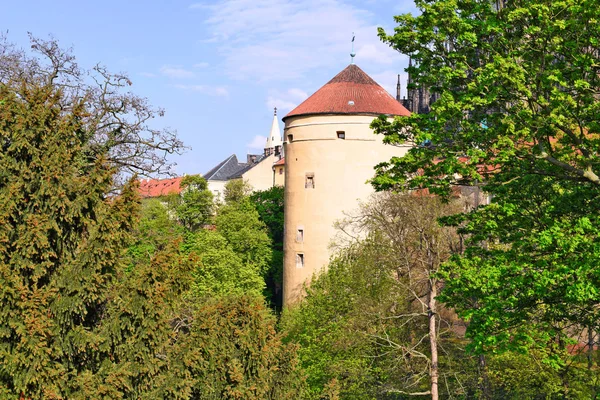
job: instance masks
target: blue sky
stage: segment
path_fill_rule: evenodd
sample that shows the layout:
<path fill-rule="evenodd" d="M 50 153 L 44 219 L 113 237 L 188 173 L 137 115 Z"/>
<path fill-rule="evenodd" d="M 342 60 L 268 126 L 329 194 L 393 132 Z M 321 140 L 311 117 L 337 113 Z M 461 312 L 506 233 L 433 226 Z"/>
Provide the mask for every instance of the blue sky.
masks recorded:
<path fill-rule="evenodd" d="M 0 29 L 8 33 L 9 41 L 28 47 L 27 31 L 45 39 L 50 33 L 65 47 L 72 47 L 80 65 L 89 68 L 100 62 L 114 72 L 126 72 L 133 82 L 132 91 L 149 99 L 152 105 L 166 109 L 166 116 L 157 121 L 158 126 L 174 128 L 190 150 L 171 159 L 176 162 L 175 173 L 204 173 L 233 152 L 243 158 L 249 152 L 260 153 L 271 125 L 273 107 L 278 107 L 280 118 L 324 84 L 348 64 L 352 32 L 356 33 L 356 63 L 390 92 L 395 93 L 396 74 L 401 73 L 404 87 L 407 59 L 379 41 L 376 30 L 379 26 L 391 31 L 394 26 L 393 15 L 414 11 L 413 1 L 381 0 L 350 1 L 336 0 L 252 0 L 172 1 L 106 0 L 100 1 L 32 0 L 3 2 L 0 18 Z"/>

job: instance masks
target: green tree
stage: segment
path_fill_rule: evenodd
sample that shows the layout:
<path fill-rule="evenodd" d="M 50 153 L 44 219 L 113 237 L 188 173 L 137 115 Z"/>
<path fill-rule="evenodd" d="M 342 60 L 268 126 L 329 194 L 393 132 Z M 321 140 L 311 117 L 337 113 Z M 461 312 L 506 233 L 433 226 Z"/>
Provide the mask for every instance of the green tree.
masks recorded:
<path fill-rule="evenodd" d="M 600 90 L 597 9 L 596 1 L 482 1 L 420 0 L 415 2 L 421 13 L 417 16 L 407 14 L 396 17 L 397 27 L 391 36 L 380 30 L 380 37 L 396 49 L 412 58 L 414 64 L 409 68 L 415 87 L 427 87 L 439 95 L 429 114 L 398 118 L 391 122 L 379 117 L 372 125 L 387 143 L 412 142 L 416 145 L 404 156 L 379 165 L 373 183 L 378 190 L 428 188 L 431 192 L 449 196 L 452 185 L 479 185 L 493 197 L 493 203 L 449 222 L 463 225 L 472 238 L 464 255 L 449 263 L 443 276 L 447 282 L 441 298 L 469 322 L 467 334 L 473 341 L 471 347 L 478 352 L 544 347 L 557 340 L 560 352 L 578 328 L 597 332 L 600 289 L 597 260 L 600 228 L 598 217 L 598 193 Z M 547 355 L 556 361 L 556 368 L 563 368 L 556 352 Z"/>
<path fill-rule="evenodd" d="M 256 208 L 260 219 L 267 227 L 272 243 L 273 254 L 270 266 L 265 276 L 269 300 L 276 309 L 281 309 L 283 300 L 282 295 L 283 271 L 283 238 L 284 216 L 284 188 L 280 186 L 275 186 L 267 190 L 254 192 L 250 195 L 250 199 Z"/>
<path fill-rule="evenodd" d="M 456 380 L 456 371 L 469 366 L 459 360 L 462 353 L 450 339 L 459 340 L 450 328 L 456 322 L 451 313 L 436 304 L 436 293 L 442 284 L 435 275 L 440 266 L 460 244 L 460 239 L 453 229 L 440 227 L 436 222 L 438 217 L 454 212 L 459 204 L 443 205 L 437 198 L 384 194 L 373 198 L 368 204 L 363 205 L 358 213 L 347 220 L 343 227 L 345 232 L 355 232 L 359 237 L 367 235 L 366 239 L 350 245 L 330 264 L 327 272 L 314 279 L 307 289 L 307 297 L 295 309 L 289 310 L 283 319 L 289 340 L 297 341 L 301 344 L 300 357 L 308 375 L 308 384 L 315 399 L 322 396 L 327 385 L 338 390 L 341 398 L 385 398 L 406 395 L 426 395 L 437 396 L 438 388 L 446 395 L 458 394 L 461 386 L 467 386 L 468 376 Z M 442 357 L 436 356 L 441 345 L 445 351 Z"/>
<path fill-rule="evenodd" d="M 84 398 L 91 389 L 104 397 L 103 385 L 114 376 L 114 370 L 133 360 L 126 356 L 120 357 L 118 348 L 134 346 L 150 355 L 155 349 L 151 343 L 125 332 L 117 334 L 106 330 L 107 319 L 134 313 L 129 309 L 113 306 L 120 300 L 115 294 L 119 273 L 124 271 L 123 255 L 131 239 L 130 232 L 134 224 L 138 203 L 135 196 L 135 188 L 130 185 L 125 186 L 118 197 L 107 197 L 112 187 L 115 170 L 103 155 L 92 158 L 86 148 L 90 135 L 83 122 L 83 116 L 87 115 L 83 99 L 66 113 L 62 106 L 62 91 L 47 85 L 38 85 L 34 82 L 17 93 L 8 86 L 0 85 L 0 205 L 0 284 L 2 288 L 0 315 L 0 391 L 3 398 Z M 113 398 L 136 392 L 140 383 L 132 372 L 122 378 L 108 397 Z M 153 372 L 147 372 L 144 378 L 151 379 Z"/>
<path fill-rule="evenodd" d="M 161 357 L 170 340 L 175 299 L 186 289 L 186 273 L 178 274 L 190 266 L 186 258 L 171 257 L 168 244 L 151 259 L 126 257 L 137 221 L 139 202 L 133 180 L 120 188 L 118 196 L 114 193 L 115 181 L 123 167 L 114 156 L 117 147 L 98 141 L 103 135 L 91 121 L 97 110 L 93 92 L 73 96 L 77 82 L 67 85 L 70 74 L 77 72 L 72 58 L 62 53 L 55 43 L 34 41 L 34 46 L 52 61 L 48 68 L 38 60 L 12 51 L 2 43 L 0 51 L 0 304 L 0 397 L 9 399 L 36 398 L 60 399 L 107 398 L 141 398 L 151 391 L 155 380 L 169 369 Z M 124 96 L 118 112 L 107 104 L 106 110 L 114 110 L 105 123 L 132 109 L 125 104 L 135 97 Z M 136 159 L 121 153 L 130 163 Z M 106 102 L 114 98 L 104 92 Z"/>
<path fill-rule="evenodd" d="M 137 224 L 133 233 L 136 242 L 129 248 L 128 253 L 136 262 L 145 257 L 146 262 L 150 262 L 151 258 L 158 252 L 169 246 L 172 242 L 182 238 L 185 230 L 174 219 L 169 216 L 169 210 L 161 200 L 157 199 L 144 199 L 142 204 L 139 223 Z"/>
<path fill-rule="evenodd" d="M 282 250 L 283 242 L 284 212 L 284 188 L 281 186 L 275 186 L 271 188 L 263 191 L 256 191 L 250 195 L 250 199 L 255 206 L 261 220 L 264 222 L 268 229 L 274 245 L 278 249 Z"/>
<path fill-rule="evenodd" d="M 244 197 L 238 201 L 220 205 L 214 218 L 214 226 L 209 229 L 204 229 L 187 235 L 184 247 L 186 251 L 193 252 L 199 256 L 198 264 L 194 273 L 195 277 L 194 291 L 198 296 L 252 293 L 259 296 L 265 289 L 265 282 L 264 278 L 270 264 L 272 255 L 271 242 L 264 224 L 259 219 L 258 213 L 248 198 Z"/>
<path fill-rule="evenodd" d="M 212 216 L 214 205 L 212 192 L 208 188 L 206 180 L 202 177 L 198 175 L 187 175 L 182 180 L 180 184 L 182 192 L 177 205 L 175 206 L 175 210 L 177 217 L 184 227 L 190 231 L 195 231 L 208 224 Z"/>
<path fill-rule="evenodd" d="M 228 241 L 219 231 L 202 230 L 189 239 L 185 249 L 198 255 L 198 263 L 194 272 L 194 278 L 193 291 L 200 296 L 221 296 L 233 294 L 241 295 L 245 293 L 260 296 L 264 290 L 265 284 L 259 265 L 247 261 Z"/>
<path fill-rule="evenodd" d="M 598 94 L 600 86 L 598 42 L 597 5 L 596 0 L 532 1 L 488 1 L 470 0 L 458 3 L 453 0 L 415 1 L 421 13 L 417 16 L 406 14 L 394 18 L 398 24 L 392 36 L 379 29 L 380 37 L 400 52 L 409 55 L 415 63 L 409 69 L 415 87 L 427 87 L 440 96 L 430 113 L 395 119 L 392 123 L 381 117 L 372 124 L 377 132 L 385 134 L 387 143 L 410 141 L 417 144 L 432 143 L 414 147 L 408 155 L 380 165 L 374 183 L 381 189 L 401 186 L 411 188 L 425 186 L 438 193 L 447 194 L 451 184 L 480 182 L 501 183 L 527 175 L 555 177 L 559 182 L 576 182 L 595 191 L 600 183 L 598 176 L 598 153 L 600 149 Z"/>
<path fill-rule="evenodd" d="M 252 189 L 248 182 L 241 179 L 233 179 L 227 182 L 225 186 L 224 195 L 224 199 L 225 203 L 238 202 L 245 198 L 251 193 Z"/>
<path fill-rule="evenodd" d="M 293 344 L 282 344 L 280 335 L 275 330 L 276 319 L 270 310 L 266 308 L 261 297 L 245 295 L 230 295 L 217 298 L 210 298 L 194 302 L 178 322 L 180 336 L 176 340 L 169 356 L 175 358 L 174 381 L 165 381 L 160 398 L 189 399 L 255 399 L 290 400 L 304 398 L 304 378 L 298 365 L 297 346 Z"/>
<path fill-rule="evenodd" d="M 225 205 L 220 206 L 215 217 L 215 223 L 216 231 L 225 238 L 227 242 L 232 248 L 241 258 L 243 263 L 254 266 L 259 273 L 264 276 L 270 264 L 272 255 L 271 242 L 265 224 L 259 220 L 259 215 L 254 206 L 246 196 L 238 201 L 226 203 Z"/>

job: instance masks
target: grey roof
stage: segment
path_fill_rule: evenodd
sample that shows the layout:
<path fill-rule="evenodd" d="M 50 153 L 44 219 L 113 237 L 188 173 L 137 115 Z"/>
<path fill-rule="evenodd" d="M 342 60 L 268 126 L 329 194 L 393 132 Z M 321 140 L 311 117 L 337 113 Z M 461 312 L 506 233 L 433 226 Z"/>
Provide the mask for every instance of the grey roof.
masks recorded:
<path fill-rule="evenodd" d="M 247 164 L 238 162 L 237 156 L 233 154 L 217 165 L 204 175 L 204 177 L 207 181 L 210 180 L 219 180 L 223 181 L 231 179 L 231 177 L 241 170 L 245 168 Z"/>
<path fill-rule="evenodd" d="M 255 162 L 251 163 L 239 163 L 236 155 L 233 154 L 217 165 L 204 175 L 204 178 L 208 181 L 213 180 L 226 181 L 232 179 L 241 178 L 243 174 L 255 166 L 266 158 L 264 155 L 258 155 Z"/>
<path fill-rule="evenodd" d="M 243 174 L 257 165 L 265 159 L 267 158 L 266 156 L 262 155 L 261 155 L 257 157 L 255 162 L 253 163 L 245 164 L 245 167 L 241 168 L 239 171 L 232 175 L 231 175 L 229 179 L 232 179 L 241 178 Z"/>

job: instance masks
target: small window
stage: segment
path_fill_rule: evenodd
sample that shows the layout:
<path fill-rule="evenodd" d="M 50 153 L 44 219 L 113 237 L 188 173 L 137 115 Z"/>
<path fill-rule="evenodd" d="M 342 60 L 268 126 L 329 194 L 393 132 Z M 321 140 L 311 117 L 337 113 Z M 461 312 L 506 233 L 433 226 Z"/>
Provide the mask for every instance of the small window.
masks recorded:
<path fill-rule="evenodd" d="M 292 134 L 288 134 L 287 136 L 288 140 L 288 143 L 291 143 L 293 140 L 293 136 Z"/>
<path fill-rule="evenodd" d="M 279 175 L 282 175 L 283 173 L 283 168 L 279 168 Z"/>
<path fill-rule="evenodd" d="M 300 253 L 299 252 L 296 256 L 296 267 L 299 268 L 303 268 L 304 266 L 304 254 Z"/>
<path fill-rule="evenodd" d="M 304 229 L 302 228 L 298 228 L 297 230 L 297 234 L 296 241 L 300 243 L 302 243 L 304 239 Z"/>
<path fill-rule="evenodd" d="M 337 131 L 337 138 L 340 139 L 345 139 L 345 132 L 343 131 Z"/>
<path fill-rule="evenodd" d="M 315 187 L 314 177 L 314 173 L 307 173 L 305 179 L 305 188 L 307 188 L 314 189 Z"/>

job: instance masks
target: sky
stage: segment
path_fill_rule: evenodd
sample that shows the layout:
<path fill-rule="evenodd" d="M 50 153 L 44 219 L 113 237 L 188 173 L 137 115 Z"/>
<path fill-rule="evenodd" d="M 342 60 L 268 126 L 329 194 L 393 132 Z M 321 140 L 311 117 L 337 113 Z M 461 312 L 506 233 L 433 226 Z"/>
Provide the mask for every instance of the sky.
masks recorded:
<path fill-rule="evenodd" d="M 99 62 L 113 72 L 125 72 L 133 82 L 132 92 L 148 98 L 152 105 L 165 109 L 165 116 L 156 121 L 156 126 L 173 128 L 189 149 L 185 154 L 172 156 L 175 174 L 202 174 L 233 153 L 244 160 L 247 153 L 261 153 L 273 119 L 273 107 L 277 107 L 279 119 L 317 90 L 350 63 L 351 42 L 353 31 L 355 35 L 355 63 L 394 96 L 397 74 L 401 74 L 403 96 L 405 92 L 407 58 L 380 41 L 376 34 L 379 26 L 392 33 L 395 24 L 392 16 L 415 11 L 413 2 L 402 0 L 209 0 L 205 1 L 111 0 L 96 1 L 30 0 L 3 2 L 0 18 L 0 31 L 7 32 L 8 40 L 24 48 L 29 48 L 28 32 L 43 39 L 51 35 L 64 47 L 72 47 L 80 67 L 91 68 Z"/>

